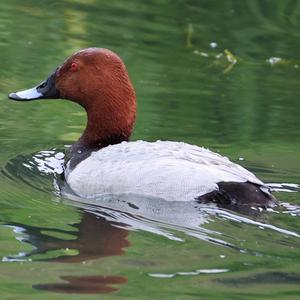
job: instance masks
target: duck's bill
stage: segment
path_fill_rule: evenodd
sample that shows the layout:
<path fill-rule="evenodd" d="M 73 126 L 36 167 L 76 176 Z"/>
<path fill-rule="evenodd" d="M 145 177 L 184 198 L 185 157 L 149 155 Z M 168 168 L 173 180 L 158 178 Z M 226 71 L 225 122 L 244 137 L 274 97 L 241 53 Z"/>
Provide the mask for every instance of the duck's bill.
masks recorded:
<path fill-rule="evenodd" d="M 37 86 L 29 89 L 17 92 L 11 93 L 9 94 L 9 98 L 13 100 L 20 101 L 27 101 L 41 99 L 55 99 L 60 97 L 60 94 L 58 90 L 55 85 L 55 78 L 56 72 L 54 72 L 54 73 L 50 75 L 48 79 L 44 81 Z"/>

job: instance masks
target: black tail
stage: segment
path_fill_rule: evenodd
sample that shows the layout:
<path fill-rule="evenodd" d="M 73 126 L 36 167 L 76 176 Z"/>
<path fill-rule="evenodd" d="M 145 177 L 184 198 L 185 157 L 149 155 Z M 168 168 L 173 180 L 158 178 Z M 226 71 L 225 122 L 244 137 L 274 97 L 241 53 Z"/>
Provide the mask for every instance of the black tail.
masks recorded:
<path fill-rule="evenodd" d="M 196 199 L 202 203 L 214 202 L 221 207 L 241 211 L 247 211 L 253 207 L 265 209 L 269 207 L 273 207 L 277 205 L 277 201 L 275 197 L 266 191 L 263 191 L 259 185 L 253 183 L 247 182 L 219 182 L 218 184 L 219 190 L 214 191 L 201 196 Z"/>

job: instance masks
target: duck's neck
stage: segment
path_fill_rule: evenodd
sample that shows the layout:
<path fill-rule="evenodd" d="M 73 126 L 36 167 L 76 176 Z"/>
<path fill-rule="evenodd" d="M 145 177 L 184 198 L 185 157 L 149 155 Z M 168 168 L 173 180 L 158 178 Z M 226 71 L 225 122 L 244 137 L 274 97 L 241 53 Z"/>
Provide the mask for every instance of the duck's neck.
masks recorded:
<path fill-rule="evenodd" d="M 101 111 L 93 110 L 91 111 L 87 111 L 87 116 L 88 116 L 86 129 L 76 144 L 80 145 L 85 148 L 98 149 L 111 145 L 119 143 L 123 141 L 128 141 L 130 137 L 134 121 L 134 119 L 129 121 L 125 119 L 127 118 L 117 119 L 119 117 L 106 111 Z"/>
<path fill-rule="evenodd" d="M 93 152 L 107 146 L 116 144 L 129 140 L 134 124 L 136 107 L 135 108 L 135 98 L 132 104 L 128 107 L 124 107 L 124 101 L 122 106 L 119 102 L 117 110 L 113 104 L 109 106 L 105 105 L 85 108 L 87 112 L 87 123 L 86 128 L 82 135 L 76 143 L 74 143 L 66 155 L 65 163 L 69 163 L 69 169 L 74 169 L 77 164 L 88 157 Z"/>

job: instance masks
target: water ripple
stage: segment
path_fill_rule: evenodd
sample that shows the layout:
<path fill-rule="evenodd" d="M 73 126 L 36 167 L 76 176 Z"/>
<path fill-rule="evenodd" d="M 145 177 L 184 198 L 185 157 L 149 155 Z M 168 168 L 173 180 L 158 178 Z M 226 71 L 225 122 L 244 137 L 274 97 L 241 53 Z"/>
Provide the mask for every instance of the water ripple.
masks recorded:
<path fill-rule="evenodd" d="M 269 230 L 287 237 L 299 238 L 300 234 L 295 230 L 291 230 L 269 223 L 268 219 L 281 214 L 288 214 L 292 217 L 298 217 L 300 213 L 300 207 L 284 202 L 280 204 L 283 211 L 271 209 L 261 215 L 256 213 L 252 216 L 241 215 L 234 212 L 219 208 L 212 204 L 201 204 L 194 202 L 171 202 L 161 199 L 136 195 L 116 195 L 104 194 L 94 200 L 81 198 L 75 195 L 59 177 L 63 170 L 63 154 L 55 149 L 47 151 L 41 151 L 31 156 L 23 156 L 17 157 L 9 162 L 3 172 L 10 180 L 20 181 L 30 187 L 38 188 L 49 193 L 49 179 L 52 185 L 51 195 L 56 195 L 65 203 L 76 207 L 112 222 L 116 223 L 119 228 L 136 231 L 144 231 L 159 235 L 177 242 L 184 242 L 187 237 L 192 237 L 203 241 L 249 254 L 257 255 L 259 251 L 245 247 L 232 230 L 238 224 L 243 227 L 253 227 L 258 229 L 257 233 L 262 240 Z M 287 191 L 295 193 L 299 192 L 299 185 L 287 183 L 278 184 L 272 183 L 271 187 L 275 192 Z M 223 229 L 212 229 L 214 224 L 222 223 L 227 222 Z M 11 259 L 23 259 L 21 254 Z M 256 220 L 263 217 L 264 221 Z M 18 233 L 18 240 L 22 238 Z M 36 182 L 37 178 L 39 183 L 37 187 Z"/>

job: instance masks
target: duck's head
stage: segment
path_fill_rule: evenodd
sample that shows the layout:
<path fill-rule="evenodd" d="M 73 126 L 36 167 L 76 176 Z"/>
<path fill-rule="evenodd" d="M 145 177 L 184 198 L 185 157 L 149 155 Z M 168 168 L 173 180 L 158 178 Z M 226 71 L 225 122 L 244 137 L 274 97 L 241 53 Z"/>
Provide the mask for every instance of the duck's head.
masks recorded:
<path fill-rule="evenodd" d="M 88 48 L 75 53 L 66 60 L 49 78 L 33 88 L 9 94 L 10 99 L 18 101 L 28 101 L 42 99 L 54 99 L 58 98 L 67 99 L 78 103 L 87 110 L 88 120 L 87 127 L 82 138 L 89 144 L 99 143 L 103 140 L 121 136 L 120 137 L 125 140 L 129 138 L 134 124 L 136 111 L 136 102 L 134 89 L 131 83 L 125 66 L 120 57 L 110 50 L 99 48 Z"/>

